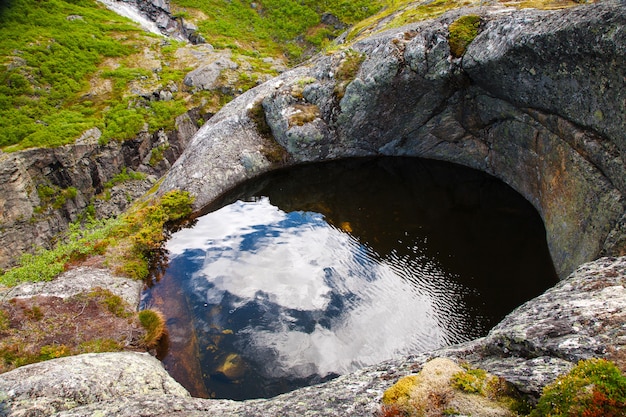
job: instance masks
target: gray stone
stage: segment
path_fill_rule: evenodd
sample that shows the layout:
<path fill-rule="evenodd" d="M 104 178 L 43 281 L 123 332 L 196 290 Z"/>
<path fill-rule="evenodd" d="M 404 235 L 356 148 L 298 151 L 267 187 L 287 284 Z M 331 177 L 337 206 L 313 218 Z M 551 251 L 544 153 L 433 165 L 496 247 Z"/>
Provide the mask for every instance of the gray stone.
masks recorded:
<path fill-rule="evenodd" d="M 89 267 L 79 267 L 68 271 L 53 280 L 48 282 L 24 283 L 8 289 L 0 289 L 0 298 L 7 300 L 13 298 L 26 298 L 38 295 L 65 298 L 71 297 L 78 294 L 88 292 L 98 287 L 110 291 L 121 298 L 134 308 L 139 305 L 141 291 L 143 287 L 143 283 L 139 281 L 112 275 L 109 270 Z"/>
<path fill-rule="evenodd" d="M 3 411 L 15 416 L 49 416 L 61 411 L 116 398 L 139 395 L 146 400 L 160 396 L 175 396 L 181 398 L 189 398 L 187 391 L 170 377 L 157 359 L 147 354 L 127 352 L 117 353 L 85 354 L 73 357 L 66 357 L 24 366 L 4 374 L 0 375 L 0 397 L 2 401 Z"/>
<path fill-rule="evenodd" d="M 211 90 L 217 88 L 219 85 L 218 80 L 224 69 L 237 69 L 238 65 L 227 57 L 219 57 L 219 58 L 207 64 L 201 66 L 193 70 L 186 75 L 184 79 L 184 84 L 190 87 L 195 87 L 196 90 Z"/>

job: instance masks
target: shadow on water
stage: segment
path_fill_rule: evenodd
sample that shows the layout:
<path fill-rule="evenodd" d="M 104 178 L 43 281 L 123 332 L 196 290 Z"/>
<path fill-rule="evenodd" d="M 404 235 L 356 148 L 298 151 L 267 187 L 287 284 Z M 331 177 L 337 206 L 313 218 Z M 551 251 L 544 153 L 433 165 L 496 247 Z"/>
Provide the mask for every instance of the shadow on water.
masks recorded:
<path fill-rule="evenodd" d="M 363 366 L 408 353 L 427 350 L 480 337 L 516 307 L 552 286 L 557 280 L 548 252 L 543 224 L 534 208 L 510 187 L 484 173 L 447 163 L 410 158 L 380 158 L 336 161 L 303 166 L 272 173 L 242 185 L 206 209 L 194 227 L 174 234 L 167 245 L 171 261 L 160 282 L 144 294 L 144 302 L 161 309 L 168 319 L 169 349 L 162 359 L 170 373 L 196 396 L 238 399 L 269 397 L 306 385 L 320 382 Z"/>

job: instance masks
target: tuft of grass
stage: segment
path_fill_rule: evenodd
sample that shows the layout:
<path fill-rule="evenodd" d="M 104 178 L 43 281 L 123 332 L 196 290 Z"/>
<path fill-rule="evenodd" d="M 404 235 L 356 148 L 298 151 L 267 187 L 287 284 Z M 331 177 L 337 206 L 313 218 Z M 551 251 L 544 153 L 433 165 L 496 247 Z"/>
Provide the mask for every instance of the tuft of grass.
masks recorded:
<path fill-rule="evenodd" d="M 122 350 L 123 346 L 120 342 L 113 339 L 107 338 L 97 338 L 80 343 L 77 348 L 77 353 L 95 353 L 112 352 L 116 352 Z"/>
<path fill-rule="evenodd" d="M 128 306 L 126 302 L 122 298 L 108 290 L 97 287 L 92 290 L 88 295 L 89 297 L 97 299 L 99 303 L 107 307 L 107 310 L 115 316 L 117 317 L 124 318 L 129 317 L 133 313 L 129 313 Z"/>
<path fill-rule="evenodd" d="M 165 334 L 166 330 L 165 318 L 161 312 L 149 309 L 147 310 L 143 310 L 138 313 L 139 320 L 146 333 L 143 338 L 143 344 L 148 348 L 154 348 Z"/>
<path fill-rule="evenodd" d="M 567 374 L 561 376 L 553 383 L 545 387 L 536 408 L 530 413 L 530 417 L 548 416 L 553 417 L 613 417 L 624 416 L 626 409 L 626 378 L 615 364 L 604 359 L 591 359 L 581 361 Z"/>
<path fill-rule="evenodd" d="M 288 120 L 289 126 L 302 126 L 307 123 L 311 122 L 320 116 L 320 111 L 318 106 L 313 104 L 296 104 L 294 107 L 295 112 L 290 115 Z"/>
<path fill-rule="evenodd" d="M 480 18 L 478 15 L 466 15 L 460 17 L 449 26 L 449 43 L 452 56 L 459 58 L 464 54 L 467 47 L 475 38 L 479 34 Z"/>
<path fill-rule="evenodd" d="M 347 50 L 334 75 L 336 82 L 334 92 L 337 98 L 340 99 L 344 96 L 347 85 L 354 80 L 366 56 L 363 54 L 353 50 Z"/>

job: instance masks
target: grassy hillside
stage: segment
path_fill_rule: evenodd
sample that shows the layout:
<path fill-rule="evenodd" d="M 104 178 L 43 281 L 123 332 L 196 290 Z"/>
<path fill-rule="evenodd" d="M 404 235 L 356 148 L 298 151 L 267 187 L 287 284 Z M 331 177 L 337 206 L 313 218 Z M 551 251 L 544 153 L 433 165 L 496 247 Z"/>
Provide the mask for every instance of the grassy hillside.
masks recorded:
<path fill-rule="evenodd" d="M 94 0 L 10 0 L 0 6 L 0 149 L 11 151 L 32 147 L 51 147 L 74 142 L 85 130 L 98 126 L 103 133 L 101 141 L 130 139 L 147 126 L 149 131 L 171 127 L 175 116 L 200 103 L 209 103 L 213 112 L 232 97 L 225 94 L 202 92 L 193 96 L 181 83 L 188 69 L 183 62 L 177 62 L 176 50 L 183 45 L 143 32 L 134 23 L 106 9 Z M 321 23 L 322 12 L 333 12 L 344 22 L 354 22 L 377 11 L 381 7 L 380 3 L 361 0 L 355 2 L 319 0 L 270 0 L 255 2 L 248 0 L 174 0 L 171 6 L 176 15 L 196 23 L 207 40 L 217 48 L 229 48 L 235 52 L 234 58 L 245 56 L 257 72 L 274 74 L 261 58 L 284 57 L 296 63 L 304 51 L 320 48 L 339 31 Z M 173 83 L 175 92 L 172 100 L 164 101 L 145 100 L 136 90 L 157 90 Z M 255 85 L 256 77 L 240 75 L 238 90 L 243 91 Z"/>
<path fill-rule="evenodd" d="M 279 58 L 293 65 L 328 45 L 344 28 L 321 16 L 329 13 L 345 24 L 352 25 L 347 39 L 353 40 L 382 29 L 436 16 L 452 8 L 480 4 L 478 0 L 198 0 L 171 0 L 171 9 L 174 15 L 196 24 L 204 38 L 217 49 L 228 49 L 241 69 L 227 77 L 234 88 L 194 92 L 181 83 L 185 75 L 196 64 L 177 51 L 185 45 L 143 31 L 130 21 L 106 9 L 95 0 L 0 0 L 0 71 L 0 149 L 8 152 L 32 147 L 52 147 L 74 142 L 87 128 L 98 127 L 102 132 L 101 142 L 127 140 L 146 128 L 150 132 L 171 127 L 176 116 L 195 106 L 203 106 L 206 112 L 215 112 L 235 94 L 245 91 L 276 72 L 264 58 Z M 500 3 L 520 7 L 566 7 L 575 4 L 572 0 L 526 0 Z M 164 88 L 173 93 L 170 100 L 150 99 L 151 94 Z"/>

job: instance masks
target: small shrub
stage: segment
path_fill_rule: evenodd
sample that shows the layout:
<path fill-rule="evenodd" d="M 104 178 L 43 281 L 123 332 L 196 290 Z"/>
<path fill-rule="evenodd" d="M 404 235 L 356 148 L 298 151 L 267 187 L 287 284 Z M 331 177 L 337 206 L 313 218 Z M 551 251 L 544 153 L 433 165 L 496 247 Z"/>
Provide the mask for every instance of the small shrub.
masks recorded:
<path fill-rule="evenodd" d="M 65 345 L 46 345 L 41 347 L 39 356 L 36 361 L 43 361 L 71 355 L 71 351 L 69 347 Z"/>
<path fill-rule="evenodd" d="M 135 172 L 124 167 L 121 172 L 115 175 L 112 179 L 108 181 L 104 184 L 104 188 L 111 188 L 116 185 L 122 183 L 134 180 L 142 180 L 146 178 L 145 174 L 139 172 Z"/>
<path fill-rule="evenodd" d="M 530 417 L 614 417 L 626 415 L 626 378 L 615 364 L 603 359 L 592 359 L 579 362 L 568 374 L 561 376 L 553 383 L 545 387 L 542 395 L 535 409 L 531 412 Z"/>
<path fill-rule="evenodd" d="M 480 369 L 476 369 L 466 366 L 465 371 L 457 373 L 452 377 L 452 386 L 455 388 L 468 393 L 483 394 L 483 387 L 486 381 L 486 371 Z"/>
<path fill-rule="evenodd" d="M 417 384 L 418 379 L 417 375 L 411 375 L 402 378 L 395 384 L 384 392 L 382 399 L 383 404 L 387 404 L 387 405 L 399 403 L 402 404 L 409 400 L 411 392 Z"/>
<path fill-rule="evenodd" d="M 480 19 L 479 15 L 467 15 L 459 18 L 449 26 L 449 43 L 452 56 L 456 57 L 460 57 L 464 54 L 467 47 L 479 33 Z"/>
<path fill-rule="evenodd" d="M 164 159 L 164 153 L 168 148 L 169 150 L 169 144 L 164 144 L 156 147 L 151 150 L 151 155 L 148 164 L 153 167 L 155 166 Z"/>
<path fill-rule="evenodd" d="M 142 310 L 138 315 L 139 320 L 146 332 L 143 338 L 143 342 L 146 347 L 151 348 L 155 347 L 166 332 L 166 326 L 164 316 L 159 312 L 155 310 Z"/>

